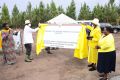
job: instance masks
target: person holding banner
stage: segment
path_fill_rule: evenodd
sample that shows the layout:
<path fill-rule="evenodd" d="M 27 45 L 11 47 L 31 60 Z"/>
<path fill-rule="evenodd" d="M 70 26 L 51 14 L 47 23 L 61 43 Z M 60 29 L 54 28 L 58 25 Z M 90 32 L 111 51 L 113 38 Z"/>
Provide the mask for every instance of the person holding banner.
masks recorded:
<path fill-rule="evenodd" d="M 32 46 L 33 40 L 33 38 L 32 33 L 38 31 L 39 28 L 32 29 L 31 27 L 31 23 L 30 20 L 26 20 L 25 22 L 24 35 L 24 44 L 26 51 L 25 62 L 31 62 L 33 59 L 31 55 Z"/>
<path fill-rule="evenodd" d="M 4 63 L 7 63 L 8 65 L 12 65 L 16 63 L 15 49 L 15 43 L 13 37 L 13 33 L 11 29 L 9 27 L 8 23 L 3 23 L 2 27 L 3 29 L 1 31 L 1 36 L 2 40 L 1 38 L 2 46 L 3 57 Z"/>
<path fill-rule="evenodd" d="M 116 61 L 116 53 L 114 39 L 113 35 L 111 34 L 112 30 L 110 27 L 105 27 L 103 33 L 104 33 L 100 39 L 98 43 L 98 46 L 96 46 L 96 49 L 98 49 L 98 55 L 97 70 L 98 72 L 102 74 L 98 76 L 103 77 L 99 80 L 107 80 L 108 73 L 112 73 L 110 72 L 115 71 Z"/>
<path fill-rule="evenodd" d="M 87 37 L 88 41 L 89 50 L 88 57 L 88 63 L 91 63 L 87 66 L 92 68 L 89 69 L 89 71 L 93 71 L 96 70 L 97 57 L 99 56 L 97 56 L 98 50 L 95 48 L 98 44 L 98 42 L 101 36 L 101 30 L 99 26 L 100 24 L 99 25 L 99 21 L 96 17 L 92 22 L 92 25 L 94 26 L 88 26 L 90 25 L 85 26 L 87 27 L 87 29 L 91 30 L 90 35 Z"/>

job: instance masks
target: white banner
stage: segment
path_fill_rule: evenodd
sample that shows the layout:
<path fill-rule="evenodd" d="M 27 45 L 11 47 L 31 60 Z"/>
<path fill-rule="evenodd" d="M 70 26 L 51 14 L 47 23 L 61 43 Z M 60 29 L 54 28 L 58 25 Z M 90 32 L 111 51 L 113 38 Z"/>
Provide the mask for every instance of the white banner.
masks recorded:
<path fill-rule="evenodd" d="M 82 27 L 80 26 L 47 26 L 45 32 L 44 38 L 44 42 L 45 46 L 53 47 L 64 48 L 68 48 L 75 49 L 76 47 L 79 34 L 79 32 L 80 32 Z"/>

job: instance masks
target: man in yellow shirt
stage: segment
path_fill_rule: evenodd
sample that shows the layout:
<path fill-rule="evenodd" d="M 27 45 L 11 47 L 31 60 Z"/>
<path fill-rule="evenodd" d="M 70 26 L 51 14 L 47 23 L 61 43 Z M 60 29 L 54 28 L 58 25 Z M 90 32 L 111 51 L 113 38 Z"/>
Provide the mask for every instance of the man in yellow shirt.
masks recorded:
<path fill-rule="evenodd" d="M 90 35 L 87 37 L 88 41 L 89 52 L 88 55 L 88 63 L 89 63 L 88 67 L 92 67 L 88 70 L 90 71 L 92 71 L 96 70 L 96 66 L 97 60 L 98 54 L 97 56 L 98 50 L 95 48 L 98 44 L 98 42 L 101 36 L 101 30 L 99 26 L 100 26 L 99 21 L 96 17 L 92 22 L 92 26 L 87 25 L 86 28 L 90 30 L 91 30 Z"/>

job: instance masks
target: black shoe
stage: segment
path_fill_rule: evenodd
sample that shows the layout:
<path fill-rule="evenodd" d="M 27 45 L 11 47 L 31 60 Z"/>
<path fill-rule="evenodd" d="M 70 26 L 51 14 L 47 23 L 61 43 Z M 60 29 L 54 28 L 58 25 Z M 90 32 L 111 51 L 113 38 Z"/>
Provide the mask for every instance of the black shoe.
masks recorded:
<path fill-rule="evenodd" d="M 98 80 L 108 80 L 108 78 L 101 78 Z"/>
<path fill-rule="evenodd" d="M 104 77 L 104 74 L 100 74 L 99 77 Z"/>
<path fill-rule="evenodd" d="M 89 64 L 88 67 L 92 67 L 93 66 L 93 62 L 92 64 Z"/>
<path fill-rule="evenodd" d="M 97 68 L 93 67 L 88 70 L 90 71 L 95 71 L 96 69 Z"/>
<path fill-rule="evenodd" d="M 48 52 L 46 53 L 50 54 L 52 54 L 54 53 Z"/>
<path fill-rule="evenodd" d="M 25 60 L 25 62 L 33 62 L 30 60 Z"/>

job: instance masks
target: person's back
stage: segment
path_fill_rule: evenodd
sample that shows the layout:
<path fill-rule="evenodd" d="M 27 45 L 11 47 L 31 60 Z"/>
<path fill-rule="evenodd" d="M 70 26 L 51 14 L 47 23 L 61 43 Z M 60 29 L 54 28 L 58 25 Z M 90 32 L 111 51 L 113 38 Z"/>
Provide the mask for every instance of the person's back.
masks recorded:
<path fill-rule="evenodd" d="M 33 43 L 32 31 L 30 31 L 30 27 L 27 25 L 25 25 L 24 32 L 24 44 L 31 43 Z"/>
<path fill-rule="evenodd" d="M 25 21 L 24 35 L 24 45 L 26 49 L 26 55 L 25 62 L 32 62 L 30 61 L 34 59 L 31 57 L 31 52 L 32 48 L 33 38 L 32 33 L 37 31 L 39 28 L 33 29 L 31 27 L 31 22 L 28 20 Z"/>

